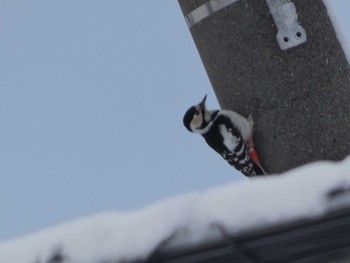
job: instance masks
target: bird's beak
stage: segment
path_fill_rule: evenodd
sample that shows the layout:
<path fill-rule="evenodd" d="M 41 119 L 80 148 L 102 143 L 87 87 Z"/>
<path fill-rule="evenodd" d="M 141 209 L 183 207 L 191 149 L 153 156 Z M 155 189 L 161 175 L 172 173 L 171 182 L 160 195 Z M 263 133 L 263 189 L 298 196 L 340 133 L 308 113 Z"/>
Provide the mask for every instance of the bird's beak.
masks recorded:
<path fill-rule="evenodd" d="M 205 104 L 207 96 L 208 95 L 205 95 L 201 102 L 200 101 L 199 105 L 201 109 L 205 109 Z"/>

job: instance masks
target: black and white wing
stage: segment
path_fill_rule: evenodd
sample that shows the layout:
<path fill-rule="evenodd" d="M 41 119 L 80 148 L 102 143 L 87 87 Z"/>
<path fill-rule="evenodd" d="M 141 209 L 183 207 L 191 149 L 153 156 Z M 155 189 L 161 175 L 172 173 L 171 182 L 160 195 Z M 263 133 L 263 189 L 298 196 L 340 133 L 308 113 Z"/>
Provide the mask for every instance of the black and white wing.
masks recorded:
<path fill-rule="evenodd" d="M 226 149 L 221 153 L 222 157 L 232 166 L 234 167 L 245 175 L 249 177 L 250 176 L 255 176 L 256 172 L 253 164 L 250 158 L 249 151 L 248 147 L 239 133 L 234 127 L 228 127 L 223 123 L 220 127 L 220 132 L 223 138 L 223 143 Z"/>

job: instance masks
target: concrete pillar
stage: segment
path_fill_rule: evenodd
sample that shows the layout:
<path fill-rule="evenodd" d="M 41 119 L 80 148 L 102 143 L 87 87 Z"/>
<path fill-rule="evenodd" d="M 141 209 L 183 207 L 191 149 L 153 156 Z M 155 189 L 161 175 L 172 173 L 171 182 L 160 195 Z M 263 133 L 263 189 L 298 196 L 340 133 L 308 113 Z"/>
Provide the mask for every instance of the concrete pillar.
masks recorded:
<path fill-rule="evenodd" d="M 341 160 L 350 153 L 350 69 L 327 13 L 322 0 L 293 0 L 298 14 L 298 20 L 307 33 L 307 43 L 282 51 L 276 40 L 277 29 L 265 0 L 222 0 L 178 0 L 185 17 L 192 11 L 208 2 L 232 2 L 232 4 L 212 14 L 191 26 L 190 30 L 221 107 L 233 110 L 247 116 L 252 113 L 255 123 L 255 132 L 254 139 L 263 164 L 269 173 L 278 173 L 317 160 Z M 209 13 L 216 10 L 207 10 Z"/>

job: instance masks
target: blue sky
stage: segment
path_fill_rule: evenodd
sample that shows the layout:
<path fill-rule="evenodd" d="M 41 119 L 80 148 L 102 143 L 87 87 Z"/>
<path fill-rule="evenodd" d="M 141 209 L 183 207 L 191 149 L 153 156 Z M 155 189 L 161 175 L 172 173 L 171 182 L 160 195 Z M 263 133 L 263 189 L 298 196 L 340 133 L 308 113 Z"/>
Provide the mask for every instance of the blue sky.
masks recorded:
<path fill-rule="evenodd" d="M 99 1 L 83 0 L 39 1 L 9 0 L 0 2 L 0 135 L 0 240 L 19 236 L 75 218 L 108 210 L 127 210 L 142 207 L 155 201 L 183 193 L 205 189 L 244 178 L 236 172 L 208 147 L 198 135 L 191 134 L 182 126 L 182 116 L 189 106 L 200 101 L 204 95 L 208 94 L 207 105 L 211 108 L 218 108 L 217 102 L 177 2 L 160 0 L 138 1 Z M 338 0 L 339 13 L 344 19 L 344 23 L 350 23 L 345 17 L 350 9 L 348 0 Z"/>

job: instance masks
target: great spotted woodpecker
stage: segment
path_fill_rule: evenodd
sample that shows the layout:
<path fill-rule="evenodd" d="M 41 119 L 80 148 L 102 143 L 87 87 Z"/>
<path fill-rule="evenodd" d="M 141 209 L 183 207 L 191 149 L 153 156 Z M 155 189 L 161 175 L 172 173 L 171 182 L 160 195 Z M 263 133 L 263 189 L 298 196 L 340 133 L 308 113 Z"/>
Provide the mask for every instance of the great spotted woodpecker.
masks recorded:
<path fill-rule="evenodd" d="M 208 111 L 205 105 L 206 95 L 199 104 L 188 109 L 184 116 L 183 121 L 185 127 L 191 132 L 200 133 L 208 144 L 208 145 L 221 155 L 230 165 L 234 167 L 246 176 L 254 176 L 266 174 L 260 163 L 260 161 L 256 152 L 252 138 L 253 132 L 253 121 L 247 119 L 235 112 L 228 110 L 214 110 Z"/>

